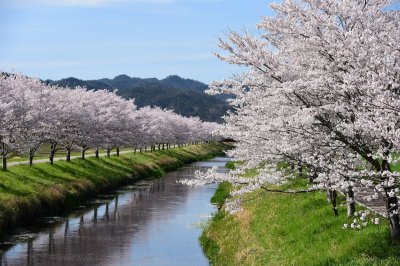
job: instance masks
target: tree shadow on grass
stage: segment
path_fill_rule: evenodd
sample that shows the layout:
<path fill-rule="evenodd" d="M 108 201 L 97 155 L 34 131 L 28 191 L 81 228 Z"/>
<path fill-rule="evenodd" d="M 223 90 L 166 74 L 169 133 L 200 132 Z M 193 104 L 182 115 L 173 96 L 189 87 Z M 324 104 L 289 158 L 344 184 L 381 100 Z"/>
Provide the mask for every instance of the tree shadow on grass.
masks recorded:
<path fill-rule="evenodd" d="M 182 149 L 178 151 L 169 152 L 171 151 L 160 151 L 160 153 L 169 157 L 173 157 L 177 159 L 183 163 L 185 163 L 197 160 L 199 157 L 199 155 L 192 152 L 190 152 L 184 149 Z"/>
<path fill-rule="evenodd" d="M 124 178 L 131 174 L 132 169 L 126 166 L 121 166 L 116 163 L 115 164 L 116 160 L 109 161 L 110 159 L 97 158 L 99 159 L 93 159 L 87 160 L 77 159 L 71 162 L 64 162 L 60 164 L 55 164 L 54 167 L 66 173 L 72 174 L 76 179 L 85 179 L 90 181 L 95 184 L 99 184 L 103 185 L 112 183 L 114 181 L 119 181 Z"/>
<path fill-rule="evenodd" d="M 8 194 L 13 195 L 18 197 L 21 196 L 28 196 L 32 194 L 32 187 L 22 180 L 21 181 L 22 177 L 19 175 L 13 174 L 15 173 L 8 172 L 6 176 L 2 177 L 0 180 L 0 185 L 6 194 Z"/>
<path fill-rule="evenodd" d="M 103 165 L 107 166 L 109 170 L 113 171 L 114 173 L 118 173 L 122 175 L 130 174 L 132 171 L 132 162 L 131 160 L 127 158 L 117 157 L 111 157 L 110 159 L 106 158 L 99 158 L 98 161 L 101 165 Z"/>
<path fill-rule="evenodd" d="M 53 167 L 49 164 L 44 169 L 43 166 L 36 166 L 34 165 L 29 167 L 29 174 L 25 174 L 23 175 L 33 181 L 43 184 L 47 184 L 46 183 L 40 182 L 40 179 L 51 181 L 54 183 L 54 181 L 59 181 L 56 183 L 60 183 L 60 181 L 64 182 L 65 183 L 73 181 L 74 179 L 70 177 L 64 176 L 66 175 L 62 173 L 64 172 L 53 171 L 56 169 Z"/>

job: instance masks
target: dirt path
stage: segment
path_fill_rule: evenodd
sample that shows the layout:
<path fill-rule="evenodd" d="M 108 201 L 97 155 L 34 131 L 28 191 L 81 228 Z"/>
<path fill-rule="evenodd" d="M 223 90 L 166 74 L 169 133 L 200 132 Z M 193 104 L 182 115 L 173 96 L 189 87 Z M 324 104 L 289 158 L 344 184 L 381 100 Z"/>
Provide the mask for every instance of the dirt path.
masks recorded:
<path fill-rule="evenodd" d="M 29 164 L 29 163 L 28 159 L 27 161 L 15 162 L 11 162 L 6 165 L 9 167 L 19 165 Z M 40 163 L 44 163 L 49 162 L 49 159 L 39 159 L 33 161 L 33 164 Z M 124 151 L 120 151 L 120 154 L 125 154 L 134 152 L 134 150 L 128 150 Z M 63 161 L 67 160 L 63 157 L 57 157 L 59 158 L 54 158 L 54 161 Z M 84 157 L 86 158 L 91 157 L 95 157 L 95 154 L 89 154 Z M 99 157 L 103 157 L 108 155 L 105 153 L 101 153 L 100 152 Z M 81 158 L 81 156 L 71 156 L 71 159 L 74 159 Z M 116 152 L 115 152 L 110 153 L 115 156 Z"/>
<path fill-rule="evenodd" d="M 385 217 L 387 217 L 386 204 L 385 200 L 380 197 L 377 199 L 373 199 L 370 201 L 368 201 L 364 198 L 367 196 L 373 194 L 373 190 L 369 188 L 363 188 L 359 190 L 361 191 L 355 192 L 355 201 L 361 205 L 362 205 L 375 212 Z"/>

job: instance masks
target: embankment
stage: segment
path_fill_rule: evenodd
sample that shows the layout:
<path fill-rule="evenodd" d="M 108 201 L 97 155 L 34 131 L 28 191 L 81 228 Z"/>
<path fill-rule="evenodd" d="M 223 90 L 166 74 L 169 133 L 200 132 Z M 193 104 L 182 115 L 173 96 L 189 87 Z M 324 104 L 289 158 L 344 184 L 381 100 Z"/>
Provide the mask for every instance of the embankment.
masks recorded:
<path fill-rule="evenodd" d="M 187 163 L 211 158 L 218 155 L 222 155 L 227 146 L 221 143 L 212 143 L 208 144 L 188 146 L 180 148 L 135 154 L 131 153 L 118 156 L 107 157 L 80 159 L 75 159 L 70 162 L 60 161 L 52 165 L 45 163 L 36 164 L 32 166 L 22 165 L 10 167 L 7 172 L 0 172 L 0 237 L 4 237 L 5 234 L 17 225 L 27 223 L 41 216 L 59 214 L 70 210 L 87 199 L 101 193 L 129 183 L 148 178 L 160 177 L 167 171 L 174 170 Z"/>
<path fill-rule="evenodd" d="M 327 201 L 325 192 L 321 191 L 299 194 L 286 194 L 257 191 L 248 195 L 244 199 L 243 209 L 233 215 L 227 214 L 223 208 L 214 215 L 200 238 L 201 244 L 212 265 L 366 265 L 400 265 L 400 250 L 398 245 L 392 243 L 387 221 L 382 218 L 379 225 L 371 224 L 361 230 L 349 229 L 343 229 L 343 223 L 351 224 L 354 218 L 346 218 L 345 198 L 340 196 L 339 217 L 334 216 L 330 205 Z M 227 196 L 230 186 L 226 184 L 221 184 L 213 199 L 215 203 L 220 204 Z M 297 189 L 306 187 L 308 181 L 304 179 L 297 179 L 280 189 Z M 363 208 L 357 205 L 357 210 Z"/>

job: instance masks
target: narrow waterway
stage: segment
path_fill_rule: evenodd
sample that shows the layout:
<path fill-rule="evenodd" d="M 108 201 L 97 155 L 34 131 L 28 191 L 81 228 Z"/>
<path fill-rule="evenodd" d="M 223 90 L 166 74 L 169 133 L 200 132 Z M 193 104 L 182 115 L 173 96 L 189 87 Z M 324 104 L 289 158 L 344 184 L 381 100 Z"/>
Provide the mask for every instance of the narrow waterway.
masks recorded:
<path fill-rule="evenodd" d="M 30 227 L 23 229 L 9 240 L 0 244 L 0 266 L 11 265 L 185 265 L 208 265 L 208 261 L 197 242 L 202 230 L 202 226 L 207 220 L 215 209 L 209 202 L 216 189 L 216 185 L 191 188 L 176 182 L 181 179 L 193 177 L 195 170 L 203 170 L 217 165 L 220 171 L 225 171 L 225 164 L 229 159 L 222 157 L 218 157 L 209 161 L 193 163 L 173 172 L 168 173 L 163 177 L 155 180 L 138 182 L 134 185 L 128 186 L 107 195 L 103 195 L 84 206 L 67 217 L 48 217 L 39 221 Z"/>

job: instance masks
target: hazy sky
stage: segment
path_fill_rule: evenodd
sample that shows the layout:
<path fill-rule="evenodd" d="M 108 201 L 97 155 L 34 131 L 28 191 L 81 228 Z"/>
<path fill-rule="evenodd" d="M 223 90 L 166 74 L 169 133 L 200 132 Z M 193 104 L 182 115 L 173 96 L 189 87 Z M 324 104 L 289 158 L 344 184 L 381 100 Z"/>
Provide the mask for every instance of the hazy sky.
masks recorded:
<path fill-rule="evenodd" d="M 223 79 L 241 70 L 219 61 L 212 53 L 218 51 L 217 39 L 230 29 L 241 31 L 244 27 L 251 32 L 257 32 L 256 25 L 262 16 L 271 14 L 268 0 L 0 0 L 0 70 L 19 72 L 44 79 L 58 79 L 72 76 L 83 79 L 92 79 L 115 76 L 121 74 L 138 77 L 152 77 L 163 78 L 171 74 L 176 74 L 186 78 L 196 79 L 205 82 Z"/>

